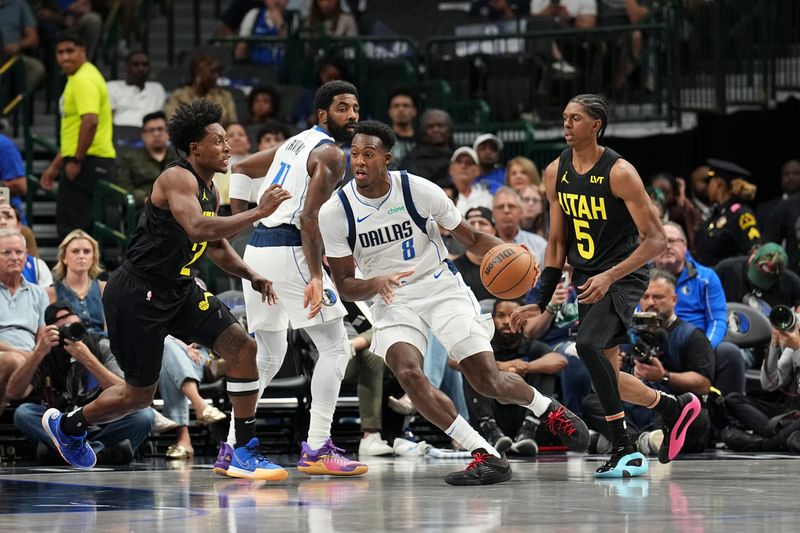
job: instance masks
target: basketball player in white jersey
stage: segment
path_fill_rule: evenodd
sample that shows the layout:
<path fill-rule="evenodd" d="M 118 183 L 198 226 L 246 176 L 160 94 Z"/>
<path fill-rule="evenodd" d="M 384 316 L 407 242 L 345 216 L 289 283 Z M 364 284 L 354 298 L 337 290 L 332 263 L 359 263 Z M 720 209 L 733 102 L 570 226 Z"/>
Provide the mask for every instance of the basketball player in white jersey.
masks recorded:
<path fill-rule="evenodd" d="M 352 84 L 342 81 L 332 81 L 321 86 L 315 97 L 317 122 L 315 126 L 292 137 L 276 148 L 257 153 L 234 166 L 233 172 L 244 174 L 253 179 L 265 177 L 258 193 L 259 198 L 273 183 L 292 193 L 292 199 L 269 216 L 259 220 L 244 254 L 244 262 L 257 273 L 269 272 L 278 301 L 272 306 L 263 305 L 259 294 L 243 279 L 243 286 L 249 331 L 255 334 L 258 348 L 257 359 L 260 376 L 260 395 L 281 368 L 287 349 L 287 328 L 304 329 L 311 338 L 319 353 L 311 384 L 312 403 L 308 439 L 302 446 L 298 470 L 307 474 L 348 476 L 364 474 L 367 470 L 367 465 L 346 458 L 330 439 L 331 424 L 343 377 L 350 357 L 350 347 L 343 320 L 346 311 L 322 265 L 323 246 L 318 223 L 318 210 L 345 176 L 346 156 L 338 145 L 351 141 L 359 115 L 358 92 Z M 221 448 L 214 470 L 218 473 L 225 474 L 227 449 L 233 439 L 232 432 Z"/>
<path fill-rule="evenodd" d="M 443 227 L 478 257 L 502 242 L 494 236 L 476 231 L 462 219 L 460 212 L 441 189 L 428 180 L 402 171 L 390 173 L 387 168 L 395 138 L 391 128 L 380 122 L 366 121 L 358 125 L 351 146 L 351 166 L 355 178 L 321 208 L 319 219 L 326 252 L 336 286 L 342 298 L 355 301 L 374 298 L 372 306 L 374 333 L 371 350 L 384 358 L 419 411 L 430 421 L 472 452 L 474 459 L 465 470 L 449 474 L 444 481 L 453 485 L 495 484 L 511 479 L 511 470 L 506 460 L 459 415 L 450 399 L 430 384 L 424 375 L 422 358 L 429 328 L 459 364 L 462 373 L 479 393 L 504 403 L 522 405 L 544 420 L 547 426 L 571 449 L 584 451 L 589 441 L 588 429 L 580 419 L 557 402 L 542 395 L 515 373 L 498 371 L 490 343 L 494 328 L 491 315 L 481 315 L 476 299 L 447 258 L 447 251 L 438 232 L 437 224 Z M 364 279 L 355 278 L 355 265 L 363 272 Z"/>

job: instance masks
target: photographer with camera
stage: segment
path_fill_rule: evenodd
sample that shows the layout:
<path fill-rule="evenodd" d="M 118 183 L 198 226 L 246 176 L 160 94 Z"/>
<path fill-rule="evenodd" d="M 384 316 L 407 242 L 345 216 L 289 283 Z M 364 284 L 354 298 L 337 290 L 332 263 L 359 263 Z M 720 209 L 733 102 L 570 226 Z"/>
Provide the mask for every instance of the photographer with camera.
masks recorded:
<path fill-rule="evenodd" d="M 709 392 L 714 369 L 714 352 L 704 333 L 675 314 L 676 297 L 676 279 L 670 273 L 657 269 L 651 269 L 648 288 L 640 301 L 641 312 L 634 315 L 634 335 L 636 342 L 622 350 L 620 357 L 620 371 L 631 373 L 651 387 L 673 395 L 691 392 L 699 397 Z M 663 438 L 663 431 L 642 432 L 662 427 L 663 423 L 656 412 L 645 407 L 624 403 L 628 429 L 638 441 L 639 451 L 645 454 L 657 453 Z M 609 440 L 611 436 L 598 396 L 592 393 L 583 400 L 583 414 L 587 424 Z M 683 451 L 691 453 L 703 451 L 710 423 L 707 411 L 703 409 L 697 420 L 688 431 Z"/>
<path fill-rule="evenodd" d="M 800 334 L 798 330 L 798 317 L 791 308 L 778 304 L 769 315 L 773 329 L 769 349 L 761 368 L 760 380 L 763 390 L 774 394 L 758 398 L 733 393 L 724 398 L 728 415 L 737 422 L 723 429 L 720 437 L 731 450 L 753 452 L 762 451 L 789 451 L 794 454 L 800 454 L 800 420 L 796 415 L 800 406 Z M 752 430 L 752 435 L 744 430 Z"/>
<path fill-rule="evenodd" d="M 60 301 L 48 306 L 44 312 L 45 326 L 43 336 L 46 346 L 39 346 L 10 377 L 7 387 L 8 398 L 19 399 L 38 397 L 42 403 L 23 403 L 14 412 L 14 425 L 37 446 L 37 459 L 44 464 L 61 462 L 49 436 L 44 430 L 41 421 L 43 413 L 51 407 L 64 411 L 70 411 L 91 401 L 104 389 L 123 382 L 122 373 L 111 351 L 108 339 L 99 333 L 89 332 L 68 303 Z M 89 428 L 88 440 L 98 456 L 98 464 L 127 464 L 132 460 L 134 451 L 146 439 L 153 423 L 153 411 L 148 408 L 136 412 L 118 421 Z"/>

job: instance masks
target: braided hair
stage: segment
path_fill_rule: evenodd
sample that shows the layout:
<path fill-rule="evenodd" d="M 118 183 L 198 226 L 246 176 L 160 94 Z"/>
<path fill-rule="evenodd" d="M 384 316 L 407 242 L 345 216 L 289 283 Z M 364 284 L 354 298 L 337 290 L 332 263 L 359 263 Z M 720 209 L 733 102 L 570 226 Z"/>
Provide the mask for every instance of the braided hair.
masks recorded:
<path fill-rule="evenodd" d="M 571 98 L 570 103 L 574 102 L 582 106 L 586 113 L 593 119 L 601 120 L 601 126 L 598 132 L 597 137 L 598 142 L 601 141 L 608 124 L 608 105 L 604 98 L 595 94 L 581 94 Z"/>

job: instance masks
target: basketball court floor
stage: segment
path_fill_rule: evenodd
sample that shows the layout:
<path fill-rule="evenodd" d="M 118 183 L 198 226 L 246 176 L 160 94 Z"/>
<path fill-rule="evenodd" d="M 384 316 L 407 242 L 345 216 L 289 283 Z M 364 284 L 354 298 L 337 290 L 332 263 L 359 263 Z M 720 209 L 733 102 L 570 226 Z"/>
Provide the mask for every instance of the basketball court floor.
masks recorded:
<path fill-rule="evenodd" d="M 211 473 L 210 460 L 196 459 L 195 464 L 139 463 L 124 471 L 100 468 L 87 472 L 66 468 L 0 467 L 0 531 L 118 532 L 133 531 L 291 532 L 378 531 L 469 531 L 626 532 L 631 531 L 724 532 L 800 531 L 799 459 L 783 455 L 755 456 L 718 453 L 688 458 L 664 466 L 652 461 L 649 476 L 627 480 L 595 480 L 591 474 L 603 458 L 583 455 L 546 455 L 532 461 L 513 461 L 514 480 L 501 485 L 478 487 L 450 487 L 442 481 L 447 472 L 464 467 L 466 460 L 419 458 L 370 458 L 370 471 L 362 478 L 310 478 L 291 469 L 287 481 L 277 484 L 222 478 Z M 280 464 L 290 464 L 290 457 L 280 457 Z"/>

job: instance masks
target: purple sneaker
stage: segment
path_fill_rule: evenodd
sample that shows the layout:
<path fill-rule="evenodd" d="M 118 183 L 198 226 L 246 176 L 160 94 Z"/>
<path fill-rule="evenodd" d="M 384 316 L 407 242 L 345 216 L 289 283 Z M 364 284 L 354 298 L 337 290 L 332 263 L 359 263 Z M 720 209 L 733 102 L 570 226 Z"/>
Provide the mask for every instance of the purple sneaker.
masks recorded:
<path fill-rule="evenodd" d="M 329 438 L 319 450 L 312 450 L 306 441 L 302 443 L 300 460 L 297 464 L 298 471 L 311 475 L 355 476 L 365 474 L 368 470 L 367 465 L 347 458 L 343 455 L 344 450 L 336 447 Z"/>
<path fill-rule="evenodd" d="M 221 441 L 217 458 L 214 464 L 213 469 L 214 473 L 223 476 L 227 476 L 227 472 L 230 465 L 233 453 L 233 447 L 228 444 L 224 441 Z"/>

